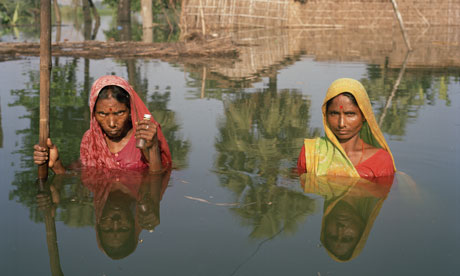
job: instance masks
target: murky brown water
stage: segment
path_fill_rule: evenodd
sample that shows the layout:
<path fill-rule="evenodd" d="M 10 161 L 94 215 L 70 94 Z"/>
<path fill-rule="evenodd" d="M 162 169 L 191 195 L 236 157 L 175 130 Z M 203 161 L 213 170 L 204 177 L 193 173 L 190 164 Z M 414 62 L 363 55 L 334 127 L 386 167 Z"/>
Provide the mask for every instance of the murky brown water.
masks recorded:
<path fill-rule="evenodd" d="M 0 141 L 1 169 L 3 178 L 2 193 L 2 265 L 3 275 L 50 274 L 50 267 L 60 266 L 65 275 L 131 275 L 136 274 L 191 275 L 455 275 L 460 248 L 458 215 L 459 197 L 458 181 L 460 125 L 458 121 L 460 106 L 459 63 L 447 55 L 453 51 L 453 40 L 431 40 L 429 34 L 440 35 L 434 30 L 428 30 L 423 43 L 414 44 L 414 52 L 407 56 L 400 38 L 379 42 L 377 35 L 364 30 L 277 30 L 269 32 L 258 30 L 232 34 L 235 40 L 245 44 L 238 60 L 208 60 L 192 63 L 181 60 L 173 62 L 145 59 L 107 59 L 95 60 L 65 57 L 53 58 L 51 97 L 51 136 L 60 149 L 65 165 L 78 159 L 81 136 L 89 125 L 88 95 L 91 83 L 101 75 L 114 73 L 129 80 L 162 126 L 171 149 L 175 166 L 169 179 L 146 179 L 141 176 L 128 176 L 129 182 L 114 174 L 105 175 L 82 173 L 49 179 L 59 197 L 58 205 L 44 212 L 37 208 L 36 170 L 31 158 L 32 146 L 38 139 L 38 104 L 39 58 L 31 57 L 1 62 L 0 75 L 2 79 Z M 359 79 L 368 90 L 376 116 L 393 152 L 399 173 L 391 187 L 379 188 L 355 185 L 353 189 L 343 189 L 343 183 L 320 183 L 321 191 L 304 184 L 292 172 L 304 138 L 322 134 L 320 105 L 330 82 L 344 76 Z M 340 255 L 344 263 L 321 240 L 321 235 L 339 215 L 359 216 L 357 246 Z M 109 17 L 102 17 L 101 26 L 94 36 L 102 41 L 118 34 Z M 110 227 L 103 223 L 114 219 L 114 214 L 125 218 L 129 222 L 120 236 L 110 238 Z M 61 39 L 84 40 L 84 32 L 69 25 L 62 30 Z M 51 233 L 54 223 L 58 252 L 47 244 L 46 232 Z M 102 192 L 87 183 L 104 179 Z M 124 250 L 116 251 L 121 240 L 131 240 Z M 98 204 L 101 194 L 109 195 L 106 204 Z M 351 44 L 331 42 L 337 37 Z M 13 40 L 5 35 L 2 40 Z"/>

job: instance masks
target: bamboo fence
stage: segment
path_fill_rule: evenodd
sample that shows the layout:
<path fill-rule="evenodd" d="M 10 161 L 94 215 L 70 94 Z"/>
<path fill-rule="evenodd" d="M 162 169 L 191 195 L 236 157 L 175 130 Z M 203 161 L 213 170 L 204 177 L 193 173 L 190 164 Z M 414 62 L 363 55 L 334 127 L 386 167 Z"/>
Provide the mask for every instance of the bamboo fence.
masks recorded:
<path fill-rule="evenodd" d="M 406 27 L 422 26 L 458 25 L 460 21 L 460 0 L 439 0 L 435 1 L 429 0 L 310 0 L 306 1 L 294 0 L 184 0 L 182 5 L 181 26 L 185 31 L 200 30 L 203 34 L 222 29 L 267 28 L 315 28 L 322 27 L 336 28 L 345 27 L 368 28 L 381 28 L 385 26 L 391 28 L 398 18 L 391 4 L 396 2 Z"/>
<path fill-rule="evenodd" d="M 288 19 L 289 2 L 294 0 L 186 0 L 183 7 L 184 11 L 181 17 L 182 25 L 189 29 L 198 29 L 202 30 L 211 29 L 221 29 L 234 28 L 232 29 L 249 28 L 285 27 Z"/>

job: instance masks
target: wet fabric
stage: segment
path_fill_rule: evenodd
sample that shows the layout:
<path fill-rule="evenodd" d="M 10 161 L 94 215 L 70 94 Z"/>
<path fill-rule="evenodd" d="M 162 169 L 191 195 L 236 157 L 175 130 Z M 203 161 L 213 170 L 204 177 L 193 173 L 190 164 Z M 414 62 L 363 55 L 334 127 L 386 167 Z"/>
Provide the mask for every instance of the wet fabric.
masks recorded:
<path fill-rule="evenodd" d="M 386 151 L 390 157 L 393 169 L 392 174 L 396 170 L 391 152 L 387 143 L 377 123 L 373 113 L 371 104 L 366 91 L 362 84 L 354 79 L 344 78 L 336 80 L 332 83 L 327 92 L 322 106 L 323 124 L 326 136 L 317 138 L 304 140 L 305 158 L 305 168 L 307 172 L 319 175 L 330 175 L 356 177 L 360 177 L 359 171 L 355 168 L 334 134 L 328 125 L 326 115 L 326 106 L 328 101 L 338 95 L 344 92 L 349 92 L 354 96 L 363 115 L 366 120 L 363 124 L 360 134 L 360 138 L 366 143 Z M 373 169 L 377 176 L 386 175 L 388 166 L 385 164 L 385 170 L 380 172 L 375 168 Z M 303 165 L 300 159 L 298 165 Z"/>
<path fill-rule="evenodd" d="M 389 153 L 382 149 L 379 149 L 376 153 L 366 160 L 362 162 L 355 167 L 360 177 L 370 179 L 383 176 L 392 175 L 394 172 L 393 162 L 391 157 Z M 302 146 L 302 148 L 298 158 L 297 171 L 299 175 L 307 172 L 306 169 L 306 165 L 305 146 Z"/>
<path fill-rule="evenodd" d="M 379 149 L 375 154 L 366 160 L 362 162 L 355 167 L 360 176 L 360 177 L 367 178 L 380 177 L 394 174 L 394 170 L 393 161 L 389 153 L 382 149 Z"/>
<path fill-rule="evenodd" d="M 114 85 L 123 88 L 130 96 L 130 101 L 131 117 L 133 124 L 133 134 L 136 130 L 136 124 L 134 123 L 143 119 L 144 114 L 151 114 L 145 105 L 129 83 L 125 80 L 117 76 L 108 75 L 101 77 L 95 81 L 91 89 L 90 100 L 90 110 L 91 114 L 90 129 L 84 133 L 80 147 L 80 158 L 83 166 L 114 169 L 128 169 L 128 167 L 123 167 L 120 162 L 118 165 L 116 160 L 110 151 L 105 140 L 104 134 L 94 115 L 94 109 L 99 93 L 105 86 Z M 154 120 L 153 115 L 151 121 L 157 125 L 157 134 L 162 164 L 166 168 L 171 167 L 171 156 L 167 142 L 161 130 L 159 123 Z M 140 151 L 137 147 L 135 150 Z"/>
<path fill-rule="evenodd" d="M 132 135 L 129 141 L 121 151 L 117 153 L 112 153 L 112 155 L 118 165 L 122 168 L 130 170 L 141 169 L 148 167 L 147 162 L 138 148 L 136 148 L 136 140 L 134 135 Z"/>

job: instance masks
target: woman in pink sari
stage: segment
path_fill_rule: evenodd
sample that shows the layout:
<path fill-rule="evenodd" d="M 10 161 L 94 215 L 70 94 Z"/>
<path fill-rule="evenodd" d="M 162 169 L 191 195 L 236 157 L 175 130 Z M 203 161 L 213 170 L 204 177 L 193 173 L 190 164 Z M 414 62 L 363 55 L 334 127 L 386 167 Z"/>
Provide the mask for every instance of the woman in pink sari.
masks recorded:
<path fill-rule="evenodd" d="M 90 103 L 91 118 L 90 129 L 84 134 L 80 148 L 80 161 L 83 166 L 88 167 L 115 169 L 141 170 L 147 168 L 153 172 L 160 172 L 171 167 L 171 157 L 168 145 L 162 132 L 159 123 L 152 118 L 148 119 L 143 119 L 144 114 L 150 114 L 147 108 L 129 83 L 120 77 L 108 75 L 97 79 L 91 88 Z M 48 166 L 57 174 L 65 173 L 65 168 L 60 159 L 57 147 L 48 138 L 49 155 L 46 148 L 34 145 L 34 162 L 38 165 L 48 162 Z M 136 147 L 136 139 L 145 139 L 147 145 L 142 150 Z"/>

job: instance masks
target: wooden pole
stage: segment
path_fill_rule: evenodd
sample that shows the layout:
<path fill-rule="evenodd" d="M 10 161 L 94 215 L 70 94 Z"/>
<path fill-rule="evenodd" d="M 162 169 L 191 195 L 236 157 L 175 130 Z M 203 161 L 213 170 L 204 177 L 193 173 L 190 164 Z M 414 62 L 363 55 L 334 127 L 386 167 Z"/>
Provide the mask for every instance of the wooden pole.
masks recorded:
<path fill-rule="evenodd" d="M 41 147 L 48 147 L 46 142 L 49 135 L 49 94 L 50 84 L 51 62 L 51 0 L 41 0 L 40 32 L 40 111 L 39 134 L 39 143 Z M 48 164 L 46 163 L 38 167 L 38 178 L 42 180 L 46 180 L 48 176 Z"/>
<path fill-rule="evenodd" d="M 180 39 L 182 42 L 187 35 L 187 23 L 186 16 L 187 14 L 185 9 L 186 7 L 186 1 L 188 0 L 182 0 L 181 5 L 181 12 L 179 21 L 180 33 Z"/>
<path fill-rule="evenodd" d="M 43 147 L 48 147 L 46 142 L 49 135 L 49 99 L 51 64 L 51 0 L 41 0 L 40 31 L 40 112 L 39 135 L 39 144 Z M 63 275 L 60 266 L 59 256 L 57 244 L 57 238 L 54 218 L 53 217 L 49 208 L 44 213 L 44 215 L 48 250 L 50 261 L 51 274 L 54 276 L 59 276 Z M 46 163 L 38 167 L 38 180 L 39 192 L 44 192 L 48 175 L 48 164 Z"/>
<path fill-rule="evenodd" d="M 206 35 L 206 30 L 204 14 L 202 2 L 202 0 L 199 0 L 200 10 L 201 23 L 202 27 L 202 32 L 204 38 Z"/>
<path fill-rule="evenodd" d="M 404 25 L 403 20 L 398 8 L 396 0 L 391 0 L 395 13 L 399 23 L 400 28 L 402 32 L 404 40 L 409 51 L 413 51 L 412 50 L 406 30 Z"/>
<path fill-rule="evenodd" d="M 152 0 L 141 0 L 141 15 L 142 19 L 143 31 L 142 41 L 144 42 L 148 42 L 152 43 L 153 41 L 153 19 L 152 4 Z"/>

